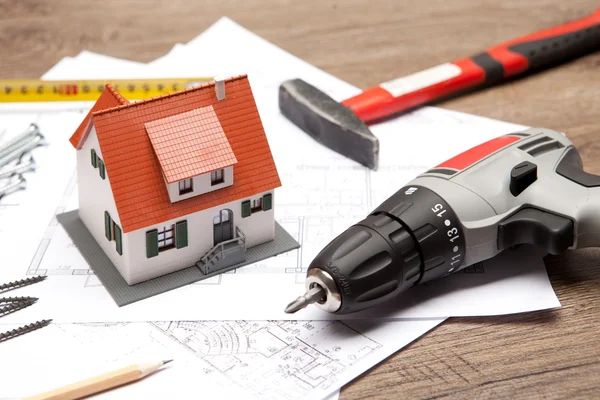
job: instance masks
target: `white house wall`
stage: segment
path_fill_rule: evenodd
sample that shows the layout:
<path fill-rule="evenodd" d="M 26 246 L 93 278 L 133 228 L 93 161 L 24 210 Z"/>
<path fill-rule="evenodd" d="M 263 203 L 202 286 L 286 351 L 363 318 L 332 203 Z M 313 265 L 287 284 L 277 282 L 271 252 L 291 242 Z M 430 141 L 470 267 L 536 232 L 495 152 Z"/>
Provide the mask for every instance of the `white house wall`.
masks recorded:
<path fill-rule="evenodd" d="M 187 199 L 192 197 L 224 188 L 233 184 L 233 166 L 224 168 L 224 182 L 216 185 L 211 185 L 211 172 L 196 176 L 192 178 L 192 185 L 193 191 L 182 195 L 179 194 L 179 182 L 168 184 L 165 182 L 172 203 Z"/>
<path fill-rule="evenodd" d="M 161 224 L 138 230 L 126 234 L 127 240 L 127 245 L 123 250 L 128 254 L 127 261 L 127 281 L 129 285 L 137 283 L 194 265 L 205 253 L 213 247 L 213 218 L 220 210 L 229 209 L 233 212 L 233 229 L 239 227 L 244 233 L 247 239 L 246 244 L 248 248 L 274 239 L 274 207 L 267 211 L 258 211 L 245 218 L 241 217 L 241 203 L 252 198 L 259 197 L 271 192 L 266 192 L 249 198 L 245 198 L 217 207 L 205 210 L 183 217 L 171 220 Z M 187 220 L 188 240 L 188 246 L 180 249 L 173 248 L 159 252 L 158 256 L 147 258 L 146 253 L 146 232 L 174 224 L 182 220 Z"/>
<path fill-rule="evenodd" d="M 108 241 L 105 235 L 104 212 L 108 211 L 112 219 L 122 228 L 110 184 L 110 175 L 106 170 L 106 179 L 100 178 L 99 168 L 94 168 L 91 162 L 91 149 L 95 150 L 98 157 L 104 160 L 98 141 L 95 129 L 93 126 L 81 150 L 76 151 L 77 163 L 77 175 L 79 199 L 79 217 L 102 249 L 126 280 L 127 272 L 126 266 L 128 254 L 124 251 L 127 247 L 127 240 L 126 235 L 122 235 L 123 255 L 119 255 L 116 250 L 116 241 Z"/>

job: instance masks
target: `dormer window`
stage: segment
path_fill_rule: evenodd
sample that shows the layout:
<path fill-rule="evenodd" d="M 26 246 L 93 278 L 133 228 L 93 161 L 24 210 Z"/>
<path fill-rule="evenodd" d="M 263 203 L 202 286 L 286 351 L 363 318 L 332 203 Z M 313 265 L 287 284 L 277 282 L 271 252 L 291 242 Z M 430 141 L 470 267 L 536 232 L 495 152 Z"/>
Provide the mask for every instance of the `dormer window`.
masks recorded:
<path fill-rule="evenodd" d="M 185 179 L 181 181 L 179 181 L 179 194 L 181 195 L 193 192 L 193 183 L 192 178 L 188 178 L 190 179 Z"/>
<path fill-rule="evenodd" d="M 220 184 L 224 182 L 224 169 L 218 169 L 220 170 L 212 171 L 211 174 L 211 184 L 212 186 Z"/>
<path fill-rule="evenodd" d="M 162 172 L 171 203 L 182 201 L 233 185 L 233 169 L 237 160 L 227 137 L 224 132 L 219 119 L 212 106 L 206 106 L 152 121 L 146 122 L 144 125 Z"/>

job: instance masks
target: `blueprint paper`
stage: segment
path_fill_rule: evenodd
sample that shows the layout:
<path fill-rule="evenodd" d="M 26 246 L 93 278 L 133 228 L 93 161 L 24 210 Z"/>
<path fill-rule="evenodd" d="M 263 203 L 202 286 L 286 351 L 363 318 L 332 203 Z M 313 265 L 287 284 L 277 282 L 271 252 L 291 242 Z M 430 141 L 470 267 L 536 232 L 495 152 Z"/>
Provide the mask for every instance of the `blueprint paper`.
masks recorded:
<path fill-rule="evenodd" d="M 229 73 L 248 72 L 256 99 L 283 184 L 276 194 L 276 219 L 302 243 L 301 249 L 129 306 L 117 308 L 60 227 L 45 224 L 43 257 L 32 260 L 27 251 L 16 257 L 12 268 L 7 270 L 14 277 L 41 272 L 52 276 L 44 284 L 31 288 L 31 295 L 39 295 L 44 301 L 5 318 L 10 321 L 25 321 L 50 315 L 58 321 L 67 322 L 227 319 L 328 319 L 333 317 L 313 307 L 293 315 L 285 314 L 282 307 L 303 291 L 305 271 L 311 260 L 326 243 L 350 225 L 363 217 L 397 189 L 419 173 L 463 150 L 495 136 L 517 130 L 523 127 L 488 119 L 434 108 L 426 108 L 371 128 L 381 141 L 380 170 L 375 172 L 363 168 L 316 143 L 282 116 L 277 107 L 277 87 L 283 79 L 301 76 L 339 98 L 355 94 L 357 89 L 294 57 L 252 34 L 225 18 L 189 45 L 176 47 L 169 56 L 146 67 L 159 77 L 169 71 L 174 75 L 206 75 L 198 72 L 200 67 L 212 72 L 220 68 Z M 419 289 L 427 295 L 412 290 L 398 300 L 395 312 L 354 314 L 343 318 L 410 317 L 417 318 L 500 314 L 529 311 L 560 306 L 550 284 L 540 255 L 517 258 L 508 254 L 505 262 L 502 258 L 485 263 L 478 274 L 460 273 Z M 74 60 L 62 70 L 54 69 L 45 78 L 61 78 L 78 69 L 93 74 L 100 68 L 106 74 L 119 63 L 88 53 L 85 60 Z M 65 191 L 60 209 L 77 209 L 76 189 L 73 181 Z M 219 57 L 200 57 L 227 48 Z M 420 295 L 418 304 L 410 301 Z M 244 57 L 250 51 L 253 57 Z"/>
<path fill-rule="evenodd" d="M 2 359 L 0 366 L 0 399 L 18 398 L 42 392 L 105 372 L 137 363 L 167 359 L 175 360 L 163 369 L 143 380 L 102 394 L 97 398 L 114 399 L 215 398 L 288 400 L 325 398 L 345 384 L 439 324 L 444 319 L 430 320 L 384 322 L 380 321 L 181 321 L 134 323 L 90 324 L 55 324 L 4 343 L 0 351 Z M 0 325 L 0 329 L 10 327 Z"/>

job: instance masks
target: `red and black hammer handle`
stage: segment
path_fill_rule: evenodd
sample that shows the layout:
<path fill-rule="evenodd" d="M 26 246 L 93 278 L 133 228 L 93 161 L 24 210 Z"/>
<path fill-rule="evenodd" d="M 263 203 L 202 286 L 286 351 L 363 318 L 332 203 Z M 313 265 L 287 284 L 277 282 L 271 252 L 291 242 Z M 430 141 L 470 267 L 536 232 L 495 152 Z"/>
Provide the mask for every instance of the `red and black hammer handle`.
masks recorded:
<path fill-rule="evenodd" d="M 341 103 L 350 108 L 363 122 L 371 122 L 465 90 L 494 85 L 500 83 L 509 78 L 553 66 L 600 49 L 600 8 L 590 16 L 552 28 L 544 30 L 500 44 L 472 57 L 462 59 L 394 80 L 366 90 L 360 94 Z"/>

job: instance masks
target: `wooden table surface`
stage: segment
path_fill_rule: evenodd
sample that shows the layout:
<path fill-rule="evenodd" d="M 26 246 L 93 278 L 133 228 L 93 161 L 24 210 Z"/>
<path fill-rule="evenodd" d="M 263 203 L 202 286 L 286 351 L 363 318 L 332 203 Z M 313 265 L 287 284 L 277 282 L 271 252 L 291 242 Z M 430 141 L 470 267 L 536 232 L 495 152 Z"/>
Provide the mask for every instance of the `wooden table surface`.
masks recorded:
<path fill-rule="evenodd" d="M 193 1 L 187 0 L 150 1 L 136 0 L 71 1 L 65 0 L 0 0 L 0 78 L 22 78 L 39 76 L 64 56 L 73 56 L 83 49 L 139 61 L 149 61 L 164 54 L 176 43 L 190 40 L 225 14 L 280 47 L 353 84 L 363 88 L 444 62 L 470 55 L 504 40 L 585 16 L 599 7 L 595 0 L 429 0 L 368 0 L 302 0 Z M 376 398 L 600 398 L 600 250 L 581 250 L 546 258 L 546 265 L 554 288 L 562 304 L 562 309 L 501 317 L 453 318 L 346 386 L 342 392 L 341 399 Z M 525 79 L 442 103 L 441 107 L 472 113 L 526 125 L 545 127 L 565 132 L 580 150 L 588 172 L 600 173 L 600 57 L 599 53 Z"/>

